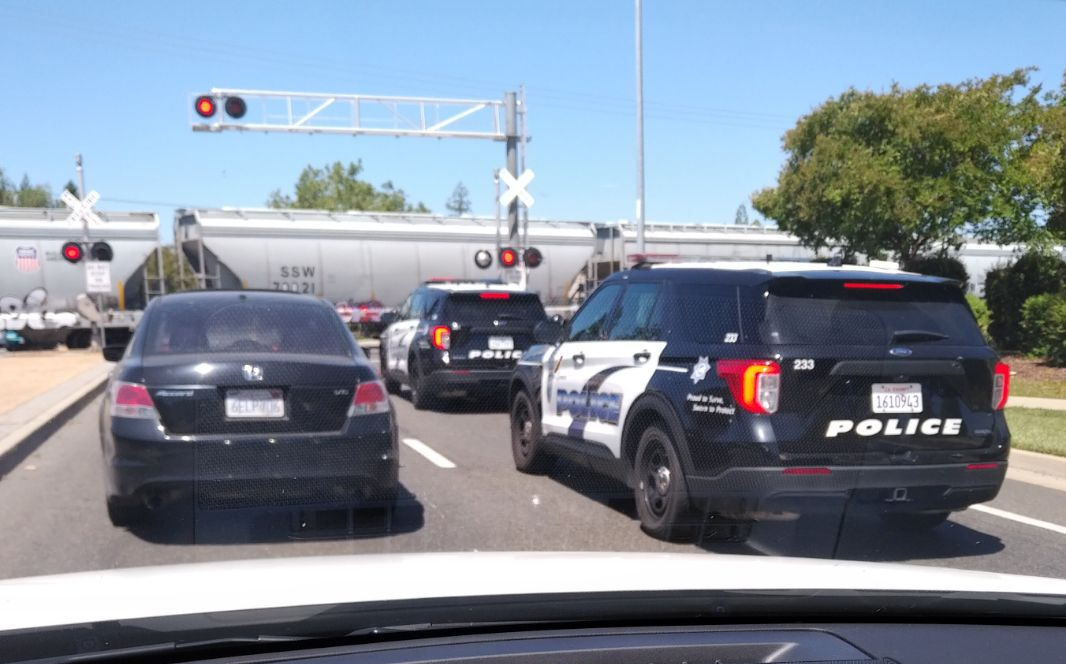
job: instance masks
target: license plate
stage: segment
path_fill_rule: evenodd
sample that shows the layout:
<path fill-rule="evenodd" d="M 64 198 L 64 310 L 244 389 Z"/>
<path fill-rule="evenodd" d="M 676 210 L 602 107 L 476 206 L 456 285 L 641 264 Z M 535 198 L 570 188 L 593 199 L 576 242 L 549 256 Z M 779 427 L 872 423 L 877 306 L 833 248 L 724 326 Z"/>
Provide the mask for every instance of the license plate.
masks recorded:
<path fill-rule="evenodd" d="M 488 339 L 488 346 L 490 350 L 513 350 L 514 346 L 513 338 L 508 336 L 490 336 Z"/>
<path fill-rule="evenodd" d="M 922 413 L 923 405 L 921 385 L 917 383 L 881 383 L 872 385 L 872 412 L 877 413 Z"/>
<path fill-rule="evenodd" d="M 281 418 L 285 417 L 285 408 L 282 390 L 265 390 L 229 390 L 226 394 L 225 402 L 226 418 L 266 419 Z"/>

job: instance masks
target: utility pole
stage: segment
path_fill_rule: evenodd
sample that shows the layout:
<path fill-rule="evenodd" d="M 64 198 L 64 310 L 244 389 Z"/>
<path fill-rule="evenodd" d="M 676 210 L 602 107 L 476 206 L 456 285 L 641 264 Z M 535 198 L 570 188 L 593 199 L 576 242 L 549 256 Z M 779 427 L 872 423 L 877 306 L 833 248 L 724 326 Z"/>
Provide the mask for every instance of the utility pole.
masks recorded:
<path fill-rule="evenodd" d="M 523 173 L 526 171 L 527 148 L 528 144 L 527 119 L 527 113 L 524 83 L 519 89 L 520 121 L 520 158 L 519 171 Z M 520 245 L 524 256 L 524 251 L 529 245 L 528 237 L 529 211 L 528 207 L 522 206 L 522 237 Z M 528 283 L 528 269 L 523 258 L 520 264 L 520 288 L 525 289 Z"/>
<path fill-rule="evenodd" d="M 77 153 L 75 156 L 76 170 L 79 182 L 79 198 L 84 200 L 87 194 L 85 187 L 83 163 L 81 153 Z M 88 226 L 88 220 L 86 216 L 82 216 L 82 238 L 83 242 L 88 243 L 89 239 Z"/>
<path fill-rule="evenodd" d="M 642 52 L 642 0 L 635 0 L 635 41 L 636 63 L 636 119 L 637 157 L 637 183 L 636 206 L 637 228 L 637 253 L 643 254 L 645 250 L 644 159 L 644 129 L 643 106 L 643 75 Z"/>
<path fill-rule="evenodd" d="M 505 125 L 506 157 L 507 169 L 513 177 L 517 178 L 519 174 L 518 167 L 518 146 L 519 142 L 517 112 L 517 96 L 515 92 L 506 92 L 504 97 L 505 111 Z M 518 209 L 519 203 L 517 197 L 509 203 L 507 215 L 508 225 L 508 242 L 514 246 L 519 234 L 519 218 Z"/>

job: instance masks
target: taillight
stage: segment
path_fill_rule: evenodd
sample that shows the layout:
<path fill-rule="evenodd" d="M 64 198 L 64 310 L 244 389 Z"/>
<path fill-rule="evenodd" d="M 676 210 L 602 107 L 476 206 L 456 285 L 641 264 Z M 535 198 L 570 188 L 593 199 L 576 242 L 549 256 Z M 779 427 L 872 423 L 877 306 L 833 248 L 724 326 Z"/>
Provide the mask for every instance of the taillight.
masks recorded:
<path fill-rule="evenodd" d="M 431 329 L 430 336 L 432 347 L 442 350 L 448 350 L 450 347 L 450 337 L 451 331 L 449 327 L 445 326 L 436 326 Z"/>
<path fill-rule="evenodd" d="M 741 407 L 752 413 L 771 414 L 777 411 L 780 394 L 780 367 L 776 362 L 767 360 L 718 360 L 717 365 L 717 375 L 725 380 L 734 398 Z"/>
<path fill-rule="evenodd" d="M 389 403 L 386 391 L 382 382 L 375 380 L 360 383 L 356 388 L 348 415 L 349 417 L 388 412 L 389 408 Z"/>
<path fill-rule="evenodd" d="M 903 288 L 903 284 L 898 283 L 876 282 L 844 282 L 844 288 L 847 289 L 880 290 L 899 290 Z"/>
<path fill-rule="evenodd" d="M 159 416 L 152 399 L 146 387 L 140 384 L 116 381 L 112 387 L 110 413 L 112 417 L 118 417 L 142 419 L 158 419 Z"/>
<path fill-rule="evenodd" d="M 994 371 L 992 397 L 991 401 L 994 410 L 1000 410 L 1004 408 L 1009 398 L 1010 370 L 1008 365 L 998 361 Z"/>

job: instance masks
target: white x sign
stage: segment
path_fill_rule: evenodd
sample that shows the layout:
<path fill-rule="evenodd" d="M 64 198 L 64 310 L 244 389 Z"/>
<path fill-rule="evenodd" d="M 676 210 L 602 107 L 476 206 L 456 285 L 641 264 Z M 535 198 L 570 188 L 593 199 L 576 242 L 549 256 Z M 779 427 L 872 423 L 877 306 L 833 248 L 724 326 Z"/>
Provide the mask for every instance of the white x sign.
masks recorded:
<path fill-rule="evenodd" d="M 534 203 L 534 197 L 525 189 L 535 177 L 534 172 L 530 169 L 525 170 L 517 179 L 512 176 L 510 172 L 505 169 L 499 169 L 498 174 L 501 181 L 509 188 L 499 196 L 499 202 L 503 205 L 508 205 L 517 197 L 527 209 L 532 207 Z"/>
<path fill-rule="evenodd" d="M 97 224 L 104 223 L 91 208 L 99 201 L 100 195 L 95 190 L 90 192 L 82 201 L 65 189 L 59 198 L 72 210 L 67 219 L 68 222 L 75 223 L 79 223 L 85 220 L 91 223 Z"/>

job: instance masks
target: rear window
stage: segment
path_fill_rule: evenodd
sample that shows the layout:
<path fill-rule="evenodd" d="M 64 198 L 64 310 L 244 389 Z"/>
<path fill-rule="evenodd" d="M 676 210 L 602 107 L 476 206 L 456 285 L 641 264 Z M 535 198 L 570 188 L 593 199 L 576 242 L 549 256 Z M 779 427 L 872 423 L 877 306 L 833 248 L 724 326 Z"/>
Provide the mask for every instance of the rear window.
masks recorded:
<path fill-rule="evenodd" d="M 538 321 L 547 317 L 538 297 L 532 293 L 474 292 L 472 293 L 451 293 L 445 303 L 442 318 L 461 322 L 499 319 L 528 320 Z"/>
<path fill-rule="evenodd" d="M 351 356 L 352 351 L 346 331 L 333 311 L 313 304 L 295 303 L 264 303 L 221 301 L 215 302 L 203 301 L 165 306 L 154 311 L 151 317 L 145 349 L 146 355 L 203 354 L 238 352 L 285 353 Z"/>
<path fill-rule="evenodd" d="M 773 344 L 825 344 L 855 346 L 883 346 L 893 344 L 927 343 L 949 345 L 984 345 L 985 341 L 960 290 L 952 285 L 902 282 L 899 289 L 878 289 L 846 288 L 842 281 L 815 281 L 799 278 L 785 278 L 772 281 L 768 290 L 760 294 L 765 303 L 761 316 L 755 316 L 755 331 L 762 342 Z"/>
<path fill-rule="evenodd" d="M 700 283 L 677 283 L 669 293 L 666 310 L 674 312 L 675 320 L 680 333 L 686 340 L 702 344 L 737 343 L 741 341 L 738 308 L 737 288 L 733 286 L 717 286 Z"/>

